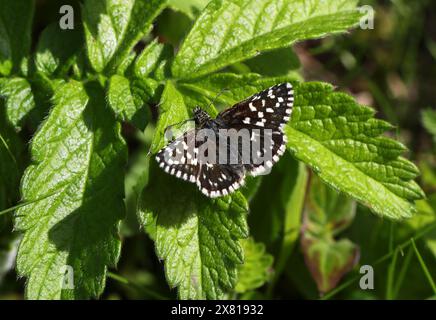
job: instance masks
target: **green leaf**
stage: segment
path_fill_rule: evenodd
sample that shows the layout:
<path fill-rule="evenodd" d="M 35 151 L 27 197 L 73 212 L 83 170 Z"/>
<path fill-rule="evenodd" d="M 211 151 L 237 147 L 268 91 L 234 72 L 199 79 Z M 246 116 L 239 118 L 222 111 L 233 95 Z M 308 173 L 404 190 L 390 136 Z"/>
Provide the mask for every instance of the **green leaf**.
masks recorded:
<path fill-rule="evenodd" d="M 114 55 L 126 32 L 130 17 L 131 12 L 136 0 L 90 0 L 85 2 L 82 13 L 84 25 L 85 36 L 87 47 L 89 60 L 95 71 L 102 72 L 105 67 Z"/>
<path fill-rule="evenodd" d="M 432 135 L 435 142 L 436 144 L 436 112 L 435 110 L 427 109 L 422 112 L 422 121 L 424 126 L 428 132 Z"/>
<path fill-rule="evenodd" d="M 228 65 L 254 57 L 261 51 L 272 50 L 289 46 L 297 41 L 324 36 L 329 33 L 343 32 L 357 24 L 361 16 L 356 9 L 357 1 L 339 0 L 328 0 L 323 2 L 278 0 L 214 0 L 208 5 L 196 21 L 175 59 L 172 71 L 177 78 L 192 78 L 216 71 Z"/>
<path fill-rule="evenodd" d="M 248 209 L 247 204 L 243 196 L 238 192 L 233 195 L 215 199 L 210 199 L 202 195 L 194 185 L 171 176 L 162 171 L 152 160 L 150 182 L 143 191 L 139 216 L 140 221 L 144 228 L 150 228 L 150 223 L 154 225 L 154 237 L 158 258 L 164 260 L 166 277 L 170 287 L 178 287 L 178 294 L 181 299 L 218 299 L 223 298 L 225 293 L 233 289 L 237 279 L 237 265 L 243 263 L 243 252 L 238 239 L 248 237 L 246 221 L 246 216 Z"/>
<path fill-rule="evenodd" d="M 201 11 L 210 1 L 211 0 L 182 0 L 184 1 L 176 0 L 168 0 L 168 5 L 171 9 L 182 12 L 191 19 L 194 19 Z"/>
<path fill-rule="evenodd" d="M 137 110 L 130 88 L 130 80 L 122 76 L 117 75 L 113 75 L 110 79 L 109 83 L 108 94 L 107 94 L 109 106 L 113 109 L 118 119 L 122 121 L 130 120 L 133 117 Z"/>
<path fill-rule="evenodd" d="M 252 72 L 271 77 L 278 76 L 282 76 L 288 74 L 293 70 L 299 69 L 300 65 L 299 59 L 298 57 L 291 48 L 282 48 L 275 50 L 266 52 L 258 56 L 248 60 L 243 63 L 248 66 Z"/>
<path fill-rule="evenodd" d="M 53 99 L 54 106 L 49 116 L 33 138 L 31 150 L 33 162 L 24 175 L 21 189 L 24 202 L 35 201 L 17 211 L 15 228 L 24 233 L 18 252 L 17 269 L 20 276 L 27 276 L 26 295 L 29 299 L 82 299 L 100 296 L 104 288 L 107 267 L 114 267 L 119 257 L 120 249 L 120 240 L 118 236 L 119 221 L 124 216 L 124 179 L 123 168 L 126 156 L 126 146 L 120 135 L 120 127 L 105 106 L 103 90 L 94 83 L 88 83 L 86 88 L 77 82 L 72 81 L 57 89 Z M 69 280 L 73 271 L 74 283 Z M 70 285 L 63 288 L 62 283 Z"/>
<path fill-rule="evenodd" d="M 26 116 L 28 116 L 31 110 L 35 108 L 35 102 L 34 97 L 30 83 L 26 79 L 22 78 L 11 78 L 9 79 L 4 79 L 0 84 L 0 95 L 3 95 L 6 99 L 6 115 L 9 122 L 17 128 L 20 128 Z"/>
<path fill-rule="evenodd" d="M 303 237 L 301 241 L 302 241 L 303 252 L 305 253 L 305 259 L 313 278 L 315 279 L 319 292 L 323 293 L 327 292 L 336 286 L 344 274 L 350 271 L 354 266 L 356 257 L 358 256 L 358 250 L 355 244 L 347 239 L 343 239 L 334 242 L 330 242 L 323 239 L 318 241 L 314 241 L 308 237 Z"/>
<path fill-rule="evenodd" d="M 25 147 L 24 144 L 12 126 L 6 121 L 4 103 L 0 100 L 0 210 L 6 209 L 15 203 L 19 194 L 18 190 L 20 177 L 22 172 L 21 158 Z"/>
<path fill-rule="evenodd" d="M 31 28 L 33 19 L 34 7 L 34 0 L 23 0 L 19 1 L 11 0 L 2 0 L 0 3 L 0 75 L 10 75 L 12 71 L 16 73 L 25 68 L 21 65 L 24 63 L 29 51 L 31 42 Z"/>
<path fill-rule="evenodd" d="M 424 197 L 423 190 L 412 180 L 420 173 L 415 165 L 400 156 L 407 149 L 400 143 L 388 138 L 378 136 L 391 127 L 387 122 L 373 118 L 374 111 L 367 107 L 357 104 L 352 97 L 342 93 L 335 93 L 330 85 L 319 83 L 304 83 L 295 86 L 295 105 L 290 124 L 286 128 L 288 139 L 288 147 L 297 158 L 312 167 L 323 180 L 335 188 L 351 196 L 370 208 L 377 214 L 393 219 L 400 219 L 410 217 L 416 210 L 411 202 Z"/>
<path fill-rule="evenodd" d="M 420 173 L 416 166 L 400 156 L 406 149 L 402 144 L 379 135 L 392 128 L 389 123 L 373 118 L 374 110 L 357 104 L 352 97 L 342 93 L 334 93 L 331 85 L 319 83 L 295 84 L 295 104 L 290 126 L 286 127 L 289 148 L 297 158 L 307 164 L 318 173 L 325 182 L 351 196 L 370 208 L 377 214 L 394 219 L 410 217 L 416 210 L 411 202 L 424 196 L 423 191 L 413 180 Z M 274 84 L 289 80 L 288 76 L 281 77 L 263 78 L 255 74 L 238 75 L 227 73 L 218 73 L 196 79 L 178 82 L 178 86 L 186 94 L 192 92 L 223 103 L 228 106 Z"/>
<path fill-rule="evenodd" d="M 130 16 L 123 39 L 119 44 L 118 50 L 112 59 L 108 69 L 113 68 L 125 60 L 136 44 L 140 41 L 142 37 L 148 33 L 154 20 L 166 6 L 167 0 L 134 0 L 134 4 L 131 10 Z"/>
<path fill-rule="evenodd" d="M 359 250 L 357 246 L 347 239 L 334 240 L 336 235 L 350 225 L 354 218 L 356 205 L 353 200 L 341 194 L 321 183 L 320 179 L 313 175 L 307 201 L 301 243 L 306 263 L 317 285 L 319 292 L 323 293 L 327 292 L 336 287 L 341 278 L 354 267 L 358 261 L 359 255 Z"/>
<path fill-rule="evenodd" d="M 269 175 L 263 177 L 261 184 L 257 193 L 250 204 L 249 224 L 251 233 L 255 240 L 266 244 L 269 251 L 274 254 L 280 251 L 285 231 L 284 221 L 288 219 L 288 215 L 292 213 L 297 221 L 299 221 L 301 205 L 295 203 L 293 208 L 290 207 L 290 202 L 294 194 L 300 192 L 294 188 L 301 187 L 301 175 L 299 162 L 291 157 L 290 152 L 286 152 L 274 167 Z M 287 236 L 295 235 L 298 230 L 286 230 L 290 233 Z M 289 247 L 289 254 L 291 249 Z"/>
<path fill-rule="evenodd" d="M 159 61 L 165 45 L 159 43 L 156 39 L 148 45 L 141 53 L 135 61 L 134 70 L 135 75 L 140 78 L 146 78 L 156 68 Z"/>
<path fill-rule="evenodd" d="M 108 65 L 108 70 L 113 73 L 119 65 L 123 63 L 136 43 L 148 32 L 152 22 L 166 4 L 166 1 L 160 0 L 91 0 L 85 2 L 83 9 L 84 28 L 89 60 L 95 71 L 102 72 Z"/>
<path fill-rule="evenodd" d="M 270 254 L 266 253 L 265 245 L 261 243 L 257 243 L 251 238 L 241 241 L 245 259 L 244 264 L 238 267 L 238 281 L 235 290 L 238 293 L 244 293 L 250 290 L 256 289 L 262 286 L 265 282 L 269 280 L 271 276 L 273 258 Z"/>
<path fill-rule="evenodd" d="M 153 79 L 147 79 L 139 80 L 133 79 L 131 82 L 129 79 L 119 75 L 113 75 L 110 79 L 108 88 L 107 97 L 108 103 L 114 112 L 118 120 L 130 122 L 143 131 L 150 117 L 150 112 L 147 104 L 154 95 L 157 85 Z"/>
<path fill-rule="evenodd" d="M 36 69 L 48 75 L 51 75 L 61 68 L 65 70 L 65 64 L 71 65 L 73 61 L 67 62 L 74 54 L 78 52 L 82 45 L 81 33 L 79 29 L 71 30 L 61 30 L 57 22 L 49 25 L 42 33 L 38 42 L 35 60 Z"/>
<path fill-rule="evenodd" d="M 247 73 L 242 75 L 231 73 L 218 73 L 195 79 L 178 82 L 178 87 L 186 93 L 192 95 L 192 92 L 199 94 L 210 99 L 210 100 L 220 102 L 228 106 L 238 102 L 246 98 L 252 94 L 256 93 L 272 85 L 289 80 L 290 76 L 282 77 L 270 77 L 266 78 L 254 73 Z"/>
<path fill-rule="evenodd" d="M 188 113 L 182 94 L 176 89 L 171 81 L 168 81 L 162 94 L 162 101 L 159 107 L 159 117 L 151 147 L 151 152 L 154 154 L 158 152 L 165 144 L 164 134 L 167 127 L 182 121 L 188 118 Z"/>
<path fill-rule="evenodd" d="M 152 160 L 150 172 L 150 182 L 143 191 L 139 218 L 145 230 L 151 230 L 150 236 L 155 240 L 158 257 L 165 260 L 165 270 L 168 282 L 173 287 L 178 287 L 179 297 L 183 299 L 215 299 L 222 298 L 226 292 L 232 290 L 236 282 L 237 265 L 243 262 L 243 254 L 238 240 L 248 236 L 246 221 L 247 205 L 245 198 L 238 192 L 231 196 L 215 199 L 210 199 L 202 195 L 194 185 L 180 180 L 167 174 Z M 188 113 L 183 96 L 174 86 L 172 82 L 168 81 L 163 92 L 160 107 L 160 114 L 152 144 L 152 153 L 156 153 L 165 143 L 163 137 L 165 128 L 188 117 Z"/>
<path fill-rule="evenodd" d="M 281 202 L 283 203 L 284 211 L 283 226 L 282 239 L 279 253 L 277 256 L 277 261 L 275 264 L 275 272 L 272 284 L 275 285 L 287 265 L 288 260 L 292 253 L 296 245 L 300 232 L 302 220 L 302 216 L 307 189 L 307 187 L 309 176 L 307 168 L 303 163 L 299 162 L 297 171 L 295 174 L 295 182 L 293 181 L 291 192 L 286 186 L 282 187 L 283 193 L 282 191 Z M 284 175 L 288 175 L 290 173 L 285 172 Z"/>

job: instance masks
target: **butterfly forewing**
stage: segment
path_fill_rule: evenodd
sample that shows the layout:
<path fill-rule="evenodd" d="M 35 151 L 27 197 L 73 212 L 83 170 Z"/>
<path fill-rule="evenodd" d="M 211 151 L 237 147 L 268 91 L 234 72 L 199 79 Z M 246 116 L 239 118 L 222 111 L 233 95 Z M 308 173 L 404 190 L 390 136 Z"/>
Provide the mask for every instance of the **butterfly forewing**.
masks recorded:
<path fill-rule="evenodd" d="M 290 119 L 294 100 L 292 84 L 288 83 L 283 83 L 269 88 L 252 96 L 245 100 L 238 103 L 231 108 L 224 111 L 218 115 L 218 119 L 230 127 L 239 130 L 243 128 L 250 130 L 251 138 L 250 153 L 251 151 L 251 160 L 249 164 L 246 164 L 246 169 L 253 175 L 258 175 L 263 173 L 272 167 L 272 165 L 278 161 L 280 156 L 284 153 L 286 146 L 286 137 L 284 133 L 284 126 Z"/>

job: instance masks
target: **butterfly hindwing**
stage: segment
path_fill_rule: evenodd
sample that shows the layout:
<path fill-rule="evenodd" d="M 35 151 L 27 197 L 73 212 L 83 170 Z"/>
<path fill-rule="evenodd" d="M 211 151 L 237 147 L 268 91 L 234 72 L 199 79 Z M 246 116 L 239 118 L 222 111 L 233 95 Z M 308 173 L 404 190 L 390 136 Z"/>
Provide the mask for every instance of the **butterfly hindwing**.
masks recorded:
<path fill-rule="evenodd" d="M 171 142 L 164 148 L 160 150 L 156 156 L 156 159 L 160 167 L 170 174 L 187 181 L 194 183 L 196 182 L 198 173 L 200 168 L 196 156 L 196 151 L 197 150 L 195 143 L 195 128 L 186 132 L 180 137 Z"/>
<path fill-rule="evenodd" d="M 244 183 L 245 174 L 243 166 L 235 167 L 236 166 L 216 164 L 217 165 L 203 164 L 200 169 L 197 184 L 202 193 L 212 198 L 227 195 L 240 188 Z"/>

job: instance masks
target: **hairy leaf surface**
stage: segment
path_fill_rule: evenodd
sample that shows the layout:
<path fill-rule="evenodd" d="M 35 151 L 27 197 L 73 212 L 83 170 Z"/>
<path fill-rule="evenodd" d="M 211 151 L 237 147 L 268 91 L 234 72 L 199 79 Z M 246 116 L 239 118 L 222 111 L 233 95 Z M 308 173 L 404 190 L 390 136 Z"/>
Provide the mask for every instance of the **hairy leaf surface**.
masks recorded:
<path fill-rule="evenodd" d="M 23 201 L 34 202 L 16 211 L 16 229 L 24 233 L 18 254 L 17 263 L 18 273 L 27 278 L 26 295 L 29 299 L 89 298 L 99 296 L 104 288 L 107 266 L 115 266 L 119 256 L 120 242 L 117 234 L 119 222 L 124 213 L 123 196 L 124 192 L 123 169 L 126 153 L 124 142 L 120 136 L 120 129 L 111 115 L 105 108 L 103 95 L 100 88 L 92 84 L 84 88 L 82 84 L 72 81 L 58 89 L 54 98 L 54 108 L 32 141 L 32 150 L 33 164 L 27 169 L 22 182 Z M 73 271 L 74 286 L 72 286 L 70 277 Z"/>

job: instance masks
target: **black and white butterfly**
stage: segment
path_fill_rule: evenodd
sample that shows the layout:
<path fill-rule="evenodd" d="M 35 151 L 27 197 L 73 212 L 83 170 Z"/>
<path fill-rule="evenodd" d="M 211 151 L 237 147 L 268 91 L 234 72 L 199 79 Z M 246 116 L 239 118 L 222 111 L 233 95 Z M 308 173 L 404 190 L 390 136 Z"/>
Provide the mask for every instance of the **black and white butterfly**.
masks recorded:
<path fill-rule="evenodd" d="M 246 99 L 223 111 L 214 119 L 206 112 L 199 107 L 194 108 L 195 128 L 187 131 L 158 152 L 156 159 L 159 164 L 166 172 L 184 180 L 196 183 L 201 192 L 210 197 L 217 197 L 229 194 L 241 187 L 247 174 L 255 176 L 268 171 L 284 152 L 286 148 L 286 136 L 284 132 L 284 126 L 290 119 L 294 100 L 292 84 L 284 83 L 273 86 Z M 251 150 L 248 157 L 244 162 L 241 155 L 244 150 L 243 142 L 238 137 L 236 145 L 231 143 L 231 138 L 222 139 L 223 132 L 248 132 L 248 145 Z M 219 159 L 219 152 L 234 160 L 225 162 L 209 160 L 215 154 L 215 160 Z M 213 139 L 207 135 L 201 134 L 202 130 L 214 133 L 218 139 Z M 258 146 L 256 151 L 254 145 Z"/>

